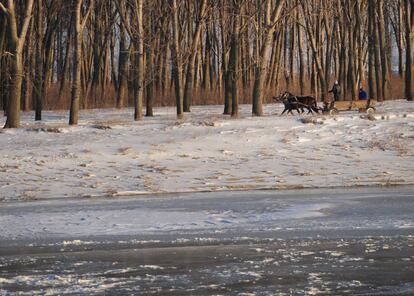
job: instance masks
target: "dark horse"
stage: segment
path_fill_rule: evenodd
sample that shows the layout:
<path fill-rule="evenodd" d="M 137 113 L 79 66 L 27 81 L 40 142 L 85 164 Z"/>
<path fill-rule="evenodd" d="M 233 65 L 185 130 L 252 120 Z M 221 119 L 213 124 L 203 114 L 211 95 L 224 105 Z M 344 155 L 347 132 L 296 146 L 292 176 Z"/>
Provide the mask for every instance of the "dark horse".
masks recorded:
<path fill-rule="evenodd" d="M 301 105 L 296 98 L 292 97 L 288 92 L 286 92 L 281 94 L 277 97 L 273 97 L 274 101 L 278 101 L 283 103 L 285 108 L 282 113 L 281 115 L 282 115 L 287 112 L 289 115 L 289 113 L 293 114 L 293 110 L 296 110 L 299 114 L 303 113 L 301 111 L 302 107 Z"/>
<path fill-rule="evenodd" d="M 311 96 L 296 96 L 289 92 L 286 91 L 278 97 L 273 97 L 275 101 L 276 100 L 281 102 L 285 105 L 285 109 L 282 113 L 282 116 L 285 112 L 292 113 L 293 115 L 293 110 L 295 110 L 300 114 L 304 112 L 304 108 L 308 110 L 308 114 L 314 112 L 319 113 L 320 109 L 318 108 L 317 103 L 315 98 Z"/>

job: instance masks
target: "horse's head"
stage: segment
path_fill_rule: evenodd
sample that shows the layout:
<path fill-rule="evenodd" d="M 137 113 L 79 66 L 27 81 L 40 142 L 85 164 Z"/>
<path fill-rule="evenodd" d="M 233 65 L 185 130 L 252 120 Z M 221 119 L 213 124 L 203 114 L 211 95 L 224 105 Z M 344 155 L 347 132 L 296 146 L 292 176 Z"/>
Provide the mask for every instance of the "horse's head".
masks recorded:
<path fill-rule="evenodd" d="M 279 96 L 273 96 L 273 100 L 279 102 L 283 101 L 281 99 L 281 98 L 283 94 L 279 94 Z"/>
<path fill-rule="evenodd" d="M 286 92 L 282 92 L 284 93 L 280 93 L 279 96 L 275 96 L 274 95 L 273 100 L 281 102 L 285 99 L 283 98 L 286 98 Z"/>
<path fill-rule="evenodd" d="M 280 100 L 281 102 L 285 102 L 288 101 L 289 97 L 293 96 L 287 91 L 286 91 L 280 95 Z"/>

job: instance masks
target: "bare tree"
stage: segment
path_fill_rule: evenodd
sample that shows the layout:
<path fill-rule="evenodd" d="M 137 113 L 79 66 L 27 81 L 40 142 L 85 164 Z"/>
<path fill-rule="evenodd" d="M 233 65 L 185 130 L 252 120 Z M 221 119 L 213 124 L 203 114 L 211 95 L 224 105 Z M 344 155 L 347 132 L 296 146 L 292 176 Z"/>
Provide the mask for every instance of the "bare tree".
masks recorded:
<path fill-rule="evenodd" d="M 35 71 L 34 91 L 33 98 L 34 96 L 35 114 L 35 121 L 42 120 L 41 116 L 42 111 L 43 93 L 44 80 L 43 76 L 44 68 L 44 52 L 43 48 L 44 30 L 44 8 L 43 1 L 39 0 L 36 4 L 36 15 L 35 19 L 36 25 L 36 45 L 35 50 L 37 58 L 36 60 Z"/>
<path fill-rule="evenodd" d="M 141 120 L 143 115 L 142 112 L 143 101 L 144 87 L 144 40 L 143 17 L 143 0 L 135 0 L 136 19 L 137 25 L 137 34 L 134 39 L 136 44 L 135 49 L 137 51 L 134 57 L 137 69 L 137 76 L 135 88 L 134 103 L 135 108 L 134 115 L 134 120 Z"/>
<path fill-rule="evenodd" d="M 382 98 L 386 100 L 389 96 L 389 77 L 390 75 L 388 65 L 389 65 L 385 30 L 386 30 L 384 12 L 384 0 L 377 0 L 378 21 L 378 25 L 379 41 L 381 59 L 382 77 Z"/>
<path fill-rule="evenodd" d="M 127 92 L 127 80 L 129 56 L 129 49 L 126 44 L 127 41 L 124 27 L 121 23 L 120 28 L 119 44 L 120 50 L 119 56 L 118 75 L 118 83 L 116 103 L 116 107 L 120 109 L 125 106 L 125 100 Z M 119 4 L 123 6 L 125 3 L 124 1 Z M 122 8 L 122 12 L 126 10 L 125 8 Z"/>
<path fill-rule="evenodd" d="M 220 11 L 220 30 L 222 50 L 221 53 L 221 66 L 223 79 L 224 101 L 224 110 L 223 115 L 230 115 L 232 112 L 231 83 L 230 81 L 229 60 L 229 52 L 228 47 L 230 36 L 230 30 L 227 30 L 227 26 L 229 21 L 228 12 L 227 14 L 228 7 L 225 0 L 221 0 L 220 4 L 222 8 Z"/>
<path fill-rule="evenodd" d="M 20 29 L 18 28 L 18 24 L 14 0 L 8 0 L 5 7 L 0 1 L 0 10 L 6 15 L 8 26 L 7 25 L 8 35 L 8 43 L 10 52 L 12 56 L 11 63 L 11 71 L 10 75 L 13 84 L 10 92 L 10 96 L 8 104 L 7 117 L 5 128 L 18 128 L 20 125 L 20 108 L 23 74 L 23 59 L 22 57 L 23 49 L 31 19 L 34 0 L 27 0 L 24 18 Z"/>
<path fill-rule="evenodd" d="M 185 84 L 183 102 L 184 106 L 183 107 L 184 112 L 190 112 L 190 97 L 191 93 L 190 92 L 193 85 L 194 78 L 195 72 L 195 64 L 197 55 L 197 51 L 199 44 L 201 36 L 201 30 L 203 22 L 207 9 L 207 0 L 200 0 L 198 12 L 198 16 L 196 20 L 196 27 L 194 33 L 192 37 L 192 43 L 189 56 L 189 60 L 186 73 L 186 77 Z"/>
<path fill-rule="evenodd" d="M 370 98 L 377 98 L 377 92 L 375 74 L 375 63 L 374 59 L 375 53 L 375 39 L 373 38 L 374 34 L 375 26 L 375 15 L 374 2 L 373 0 L 369 0 L 367 8 L 369 13 L 367 13 L 369 21 L 368 36 L 368 45 L 369 49 L 368 60 L 368 76 L 369 90 L 369 94 Z"/>
<path fill-rule="evenodd" d="M 16 121 L 16 115 L 22 106 L 25 111 L 35 106 L 35 120 L 41 120 L 42 108 L 63 108 L 71 103 L 71 124 L 77 123 L 79 108 L 135 106 L 134 119 L 141 120 L 144 103 L 147 117 L 153 114 L 153 106 L 176 105 L 178 118 L 182 118 L 192 104 L 213 104 L 224 103 L 224 114 L 238 115 L 238 104 L 252 104 L 252 115 L 263 116 L 263 104 L 270 101 L 266 93 L 287 90 L 303 94 L 307 92 L 325 101 L 329 101 L 328 91 L 333 79 L 339 80 L 343 90 L 343 99 L 357 99 L 359 87 L 368 84 L 370 97 L 380 100 L 405 96 L 411 100 L 413 96 L 413 0 L 338 0 L 213 0 L 155 0 L 151 1 L 133 0 L 96 1 L 0 0 L 0 101 L 5 111 L 12 110 L 7 123 Z M 393 81 L 405 82 L 405 90 L 390 91 Z M 398 63 L 391 58 L 393 45 L 398 51 Z M 25 43 L 16 54 L 18 42 Z M 398 76 L 391 70 L 398 66 Z"/>
<path fill-rule="evenodd" d="M 181 52 L 180 48 L 179 31 L 179 12 L 176 0 L 170 0 L 171 13 L 172 23 L 172 31 L 173 41 L 171 45 L 173 64 L 172 68 L 173 70 L 173 76 L 175 91 L 176 100 L 177 116 L 178 119 L 182 119 L 184 115 L 183 111 L 183 97 L 182 74 L 182 69 L 183 69 Z"/>
<path fill-rule="evenodd" d="M 407 100 L 412 101 L 414 100 L 414 0 L 404 0 L 405 22 L 406 47 L 406 67 L 405 90 Z"/>
<path fill-rule="evenodd" d="M 313 55 L 314 64 L 319 80 L 321 91 L 321 101 L 328 101 L 329 74 L 329 61 L 324 63 L 322 58 L 323 52 L 322 47 L 319 46 L 321 36 L 320 31 L 320 24 L 322 21 L 327 24 L 333 21 L 333 25 L 327 27 L 326 33 L 328 41 L 325 55 L 330 59 L 333 49 L 330 41 L 336 31 L 337 25 L 337 18 L 328 18 L 327 11 L 328 11 L 326 6 L 324 10 L 321 10 L 304 0 L 300 0 L 302 10 L 305 22 L 304 26 L 307 34 L 307 43 L 308 43 Z M 310 9 L 316 10 L 314 12 Z"/>
<path fill-rule="evenodd" d="M 264 39 L 260 51 L 260 55 L 256 71 L 256 77 L 253 90 L 253 109 L 252 111 L 254 115 L 259 116 L 263 116 L 263 98 L 264 94 L 265 80 L 267 73 L 270 57 L 270 53 L 272 46 L 273 37 L 276 25 L 279 20 L 285 1 L 283 0 L 278 0 L 273 8 L 272 5 L 273 1 L 267 0 L 265 2 L 265 7 Z"/>
<path fill-rule="evenodd" d="M 229 71 L 231 87 L 232 109 L 231 115 L 233 118 L 239 116 L 239 107 L 238 109 L 239 101 L 239 93 L 238 89 L 239 85 L 239 75 L 240 77 L 239 68 L 239 48 L 240 36 L 241 12 L 244 4 L 244 0 L 232 0 L 232 12 L 232 28 L 230 53 L 229 67 Z"/>
<path fill-rule="evenodd" d="M 81 93 L 81 73 L 82 51 L 83 30 L 85 26 L 87 20 L 90 14 L 92 6 L 92 0 L 86 15 L 82 18 L 82 13 L 83 0 L 77 0 L 74 3 L 74 15 L 75 32 L 74 45 L 73 78 L 71 100 L 70 114 L 69 125 L 77 125 L 79 116 L 79 108 Z"/>

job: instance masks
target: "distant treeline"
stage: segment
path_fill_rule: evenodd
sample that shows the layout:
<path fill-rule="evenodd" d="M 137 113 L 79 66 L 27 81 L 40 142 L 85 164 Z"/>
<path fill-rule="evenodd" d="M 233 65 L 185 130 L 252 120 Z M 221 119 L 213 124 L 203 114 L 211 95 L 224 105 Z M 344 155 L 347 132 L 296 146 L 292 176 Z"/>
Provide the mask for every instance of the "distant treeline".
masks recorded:
<path fill-rule="evenodd" d="M 19 127 L 21 110 L 36 110 L 35 120 L 41 120 L 42 109 L 70 109 L 70 124 L 77 124 L 79 108 L 135 106 L 135 120 L 140 120 L 144 114 L 152 116 L 152 106 L 177 105 L 177 117 L 181 119 L 193 104 L 224 104 L 224 114 L 238 116 L 238 103 L 252 103 L 252 114 L 259 116 L 263 114 L 262 106 L 273 95 L 285 90 L 300 94 L 311 94 L 322 101 L 330 99 L 328 92 L 333 80 L 338 80 L 343 90 L 343 99 L 355 99 L 361 86 L 366 87 L 370 97 L 378 100 L 403 98 L 414 100 L 414 0 L 148 0 L 0 0 L 0 101 L 7 116 L 6 127 Z"/>

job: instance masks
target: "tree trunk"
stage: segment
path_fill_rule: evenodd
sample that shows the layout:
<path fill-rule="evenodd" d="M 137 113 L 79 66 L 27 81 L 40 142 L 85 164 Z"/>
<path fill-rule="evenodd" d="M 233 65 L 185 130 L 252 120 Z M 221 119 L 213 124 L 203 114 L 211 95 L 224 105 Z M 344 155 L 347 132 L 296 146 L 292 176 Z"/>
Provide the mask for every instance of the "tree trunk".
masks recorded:
<path fill-rule="evenodd" d="M 44 24 L 43 5 L 43 1 L 39 0 L 37 3 L 36 29 L 36 40 L 37 38 L 36 47 L 36 52 L 37 60 L 36 58 L 35 85 L 34 97 L 35 115 L 35 121 L 42 121 L 42 113 L 43 93 L 44 75 L 43 77 L 44 71 L 44 51 L 43 47 L 44 33 L 44 29 L 43 22 Z"/>
<path fill-rule="evenodd" d="M 231 88 L 232 106 L 232 111 L 231 115 L 234 119 L 239 116 L 238 103 L 238 93 L 239 71 L 239 46 L 240 36 L 239 38 L 240 32 L 240 19 L 241 3 L 237 0 L 233 2 L 233 31 L 231 37 L 231 43 L 230 54 L 229 67 Z"/>
<path fill-rule="evenodd" d="M 226 26 L 225 21 L 227 17 L 226 9 L 223 0 L 222 4 L 223 8 L 220 12 L 220 22 L 221 36 L 222 50 L 221 48 L 222 54 L 222 70 L 224 90 L 224 108 L 223 115 L 231 115 L 232 111 L 231 87 L 229 67 L 229 61 L 227 49 L 228 43 L 228 30 L 226 30 Z"/>
<path fill-rule="evenodd" d="M 201 0 L 200 4 L 198 17 L 196 22 L 196 26 L 194 34 L 192 38 L 192 47 L 191 47 L 189 60 L 187 68 L 185 84 L 184 91 L 183 104 L 184 104 L 183 108 L 184 112 L 190 112 L 191 99 L 190 101 L 191 90 L 193 86 L 193 81 L 195 73 L 195 65 L 197 53 L 197 48 L 199 47 L 199 43 L 201 35 L 201 31 L 203 20 L 207 5 L 207 0 Z"/>
<path fill-rule="evenodd" d="M 72 39 L 73 39 L 72 32 L 73 19 L 73 15 L 72 14 L 69 24 L 68 29 L 67 27 L 66 43 L 65 60 L 63 66 L 61 79 L 60 84 L 59 93 L 59 97 L 60 99 L 66 86 L 67 81 L 69 80 L 67 76 L 70 76 L 70 59 L 71 55 Z"/>
<path fill-rule="evenodd" d="M 47 97 L 47 93 L 54 76 L 53 72 L 54 66 L 53 68 L 54 52 L 54 46 L 55 42 L 54 41 L 56 33 L 57 24 L 58 20 L 53 20 L 55 21 L 49 22 L 48 27 L 46 31 L 42 55 L 43 59 L 43 81 L 42 85 L 41 94 L 43 101 Z"/>
<path fill-rule="evenodd" d="M 266 30 L 264 40 L 262 44 L 260 52 L 260 56 L 257 67 L 256 72 L 256 77 L 253 90 L 253 102 L 252 111 L 253 115 L 259 116 L 263 116 L 263 99 L 265 91 L 265 81 L 271 52 L 270 51 L 272 47 L 273 36 L 276 24 L 279 19 L 284 3 L 284 1 L 279 0 L 276 6 L 271 13 L 271 1 L 267 1 L 266 10 L 266 19 L 265 24 Z"/>
<path fill-rule="evenodd" d="M 358 98 L 357 93 L 356 73 L 355 60 L 356 59 L 355 54 L 357 51 L 355 42 L 355 38 L 354 25 L 353 20 L 349 20 L 348 26 L 348 82 L 349 88 L 351 92 L 351 100 L 355 100 Z M 347 4 L 347 10 L 350 16 L 353 12 L 352 5 L 356 6 L 355 0 L 350 0 Z"/>
<path fill-rule="evenodd" d="M 177 4 L 177 0 L 170 0 L 171 7 L 172 11 L 172 21 L 173 39 L 172 48 L 173 68 L 172 66 L 175 90 L 176 102 L 177 114 L 177 118 L 181 120 L 184 116 L 183 111 L 183 97 L 182 78 L 181 80 L 182 74 L 182 67 L 180 47 L 179 36 L 178 10 Z"/>
<path fill-rule="evenodd" d="M 8 42 L 12 56 L 11 61 L 11 71 L 10 75 L 12 83 L 11 88 L 9 101 L 7 107 L 7 118 L 4 128 L 19 128 L 20 124 L 20 108 L 22 87 L 23 75 L 23 63 L 22 56 L 23 48 L 30 23 L 34 0 L 28 0 L 26 3 L 26 8 L 22 26 L 19 33 L 18 30 L 14 0 L 8 0 L 7 4 L 6 13 L 8 21 Z"/>
<path fill-rule="evenodd" d="M 205 91 L 209 91 L 209 90 L 211 83 L 210 71 L 211 57 L 211 43 L 209 33 L 209 28 L 207 28 L 206 33 L 205 44 L 204 51 L 204 55 L 203 72 L 202 89 Z"/>
<path fill-rule="evenodd" d="M 389 99 L 389 71 L 388 64 L 389 66 L 388 58 L 388 54 L 386 42 L 385 29 L 386 29 L 384 15 L 384 0 L 378 0 L 377 4 L 378 14 L 378 23 L 379 41 L 381 58 L 382 78 L 382 99 Z"/>
<path fill-rule="evenodd" d="M 304 55 L 302 41 L 302 29 L 300 25 L 301 24 L 297 24 L 297 32 L 298 44 L 299 64 L 299 79 L 300 91 L 302 95 L 304 94 L 305 90 L 305 78 L 304 59 Z"/>
<path fill-rule="evenodd" d="M 2 108 L 4 112 L 4 115 L 6 115 L 6 103 L 8 96 L 8 88 L 6 84 L 7 80 L 8 80 L 7 77 L 6 73 L 7 69 L 7 63 L 6 59 L 3 55 L 6 50 L 6 41 L 7 21 L 6 17 L 4 14 L 0 13 L 0 105 L 1 103 L 0 108 Z"/>
<path fill-rule="evenodd" d="M 146 49 L 146 70 L 147 74 L 146 91 L 146 117 L 152 117 L 153 115 L 153 91 L 154 85 L 153 80 L 154 82 L 153 63 L 154 61 L 151 46 L 147 46 Z"/>
<path fill-rule="evenodd" d="M 35 58 L 33 52 L 33 38 L 32 36 L 34 28 L 33 23 L 33 17 L 31 20 L 31 25 L 28 33 L 27 40 L 25 48 L 25 61 L 24 72 L 26 73 L 24 77 L 23 87 L 24 91 L 23 98 L 23 111 L 28 113 L 31 109 L 30 103 L 31 99 L 31 95 L 33 91 L 33 78 L 34 78 L 32 69 L 35 62 Z"/>
<path fill-rule="evenodd" d="M 369 95 L 370 99 L 377 99 L 377 92 L 375 76 L 375 40 L 374 35 L 375 25 L 374 27 L 375 19 L 375 13 L 374 4 L 375 4 L 373 0 L 369 0 L 368 5 L 368 19 L 369 25 L 368 32 L 368 45 L 369 49 L 368 58 L 368 73 Z"/>
<path fill-rule="evenodd" d="M 129 58 L 128 51 L 126 44 L 126 40 L 125 31 L 121 25 L 120 34 L 120 52 L 119 56 L 118 79 L 118 86 L 116 100 L 116 108 L 120 109 L 125 106 L 125 100 L 127 92 L 127 77 L 128 71 L 127 67 Z"/>
<path fill-rule="evenodd" d="M 364 48 L 363 39 L 364 25 L 362 24 L 361 15 L 361 7 L 363 2 L 359 0 L 356 1 L 355 10 L 356 19 L 357 49 L 357 58 L 356 56 L 358 66 L 357 67 L 359 86 L 362 86 L 362 84 L 365 80 L 365 76 L 364 59 Z"/>
<path fill-rule="evenodd" d="M 326 72 L 323 64 L 321 58 L 320 50 L 318 50 L 318 38 L 320 37 L 318 33 L 319 19 L 317 21 L 316 28 L 313 22 L 311 13 L 309 10 L 309 4 L 302 0 L 301 1 L 301 5 L 303 12 L 305 20 L 309 47 L 312 49 L 315 70 L 314 71 L 314 78 L 315 84 L 314 89 L 316 93 L 318 90 L 318 82 L 317 77 L 319 78 L 319 82 L 321 91 L 321 100 L 326 103 L 329 103 L 328 92 L 328 77 L 326 77 Z"/>
<path fill-rule="evenodd" d="M 379 26 L 376 16 L 374 19 L 374 49 L 375 47 L 374 54 L 375 76 L 376 83 L 377 99 L 379 101 L 383 101 L 383 91 L 382 84 L 383 86 L 382 74 L 381 55 L 380 51 L 379 28 L 378 30 Z M 376 15 L 376 5 L 374 2 L 372 10 L 373 9 L 374 11 L 373 13 L 375 17 Z"/>
<path fill-rule="evenodd" d="M 79 110 L 81 91 L 81 73 L 82 51 L 82 32 L 81 7 L 84 0 L 76 0 L 75 13 L 74 23 L 75 23 L 74 53 L 73 62 L 73 75 L 72 90 L 71 99 L 70 116 L 69 125 L 77 125 L 79 116 Z"/>
<path fill-rule="evenodd" d="M 136 0 L 137 18 L 137 37 L 136 52 L 137 50 L 136 56 L 137 62 L 136 60 L 137 72 L 137 80 L 135 93 L 134 100 L 134 105 L 135 109 L 134 116 L 135 121 L 141 120 L 143 116 L 142 109 L 143 104 L 144 84 L 144 41 L 143 18 L 143 0 Z"/>
<path fill-rule="evenodd" d="M 412 101 L 414 100 L 414 5 L 413 0 L 404 0 L 405 19 L 406 55 L 406 68 L 405 89 L 405 93 L 407 100 Z"/>

